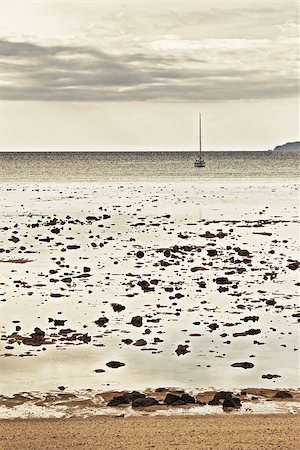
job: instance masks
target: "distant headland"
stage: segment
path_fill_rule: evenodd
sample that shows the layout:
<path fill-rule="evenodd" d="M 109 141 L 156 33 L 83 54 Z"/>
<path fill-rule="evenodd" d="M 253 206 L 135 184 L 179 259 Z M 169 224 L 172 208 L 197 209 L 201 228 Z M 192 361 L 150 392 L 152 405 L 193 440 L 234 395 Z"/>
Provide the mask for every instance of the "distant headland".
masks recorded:
<path fill-rule="evenodd" d="M 298 141 L 294 141 L 296 142 L 289 142 L 282 145 L 279 145 L 275 147 L 273 151 L 292 151 L 290 152 L 300 151 L 300 142 Z"/>

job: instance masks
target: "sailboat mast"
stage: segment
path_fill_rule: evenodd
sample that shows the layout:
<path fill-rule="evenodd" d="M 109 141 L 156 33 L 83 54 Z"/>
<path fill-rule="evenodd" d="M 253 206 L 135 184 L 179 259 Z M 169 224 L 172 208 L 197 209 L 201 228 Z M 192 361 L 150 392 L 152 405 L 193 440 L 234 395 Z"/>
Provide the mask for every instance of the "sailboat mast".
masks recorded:
<path fill-rule="evenodd" d="M 201 138 L 201 113 L 199 113 L 199 150 L 200 160 L 201 158 L 202 145 Z"/>

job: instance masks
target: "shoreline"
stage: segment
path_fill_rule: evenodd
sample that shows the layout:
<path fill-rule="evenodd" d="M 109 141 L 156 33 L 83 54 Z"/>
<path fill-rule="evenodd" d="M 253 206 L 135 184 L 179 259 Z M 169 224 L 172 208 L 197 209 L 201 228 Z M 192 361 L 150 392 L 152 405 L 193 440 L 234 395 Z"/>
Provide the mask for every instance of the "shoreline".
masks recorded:
<path fill-rule="evenodd" d="M 234 389 L 230 391 L 207 390 L 187 391 L 181 389 L 169 388 L 147 389 L 142 392 L 136 391 L 110 391 L 102 392 L 90 389 L 78 391 L 67 390 L 63 385 L 58 390 L 44 393 L 36 392 L 23 392 L 9 396 L 0 395 L 0 420 L 12 420 L 41 419 L 46 420 L 55 418 L 61 420 L 76 418 L 111 417 L 172 416 L 223 416 L 229 412 L 234 415 L 248 415 L 246 416 L 269 414 L 300 414 L 300 390 L 294 389 L 285 390 L 252 388 L 242 389 Z"/>
<path fill-rule="evenodd" d="M 5 421 L 0 420 L 0 448 L 7 450 L 30 450 L 34 448 L 39 448 L 44 450 L 80 448 L 82 450 L 107 449 L 165 449 L 203 449 L 242 450 L 246 449 L 267 450 L 277 448 L 287 450 L 299 448 L 299 435 L 300 415 L 290 415 L 286 414 L 274 415 L 267 414 L 263 415 L 239 416 L 227 414 L 222 416 L 175 416 L 165 417 L 159 416 L 153 417 L 104 417 L 60 419 L 38 419 Z"/>

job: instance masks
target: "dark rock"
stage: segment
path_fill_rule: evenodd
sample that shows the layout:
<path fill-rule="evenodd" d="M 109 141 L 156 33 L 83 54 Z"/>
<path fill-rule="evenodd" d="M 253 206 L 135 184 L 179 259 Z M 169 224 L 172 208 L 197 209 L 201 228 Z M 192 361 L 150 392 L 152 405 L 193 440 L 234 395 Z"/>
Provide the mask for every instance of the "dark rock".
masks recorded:
<path fill-rule="evenodd" d="M 300 263 L 297 261 L 292 261 L 291 263 L 286 266 L 291 270 L 295 270 L 299 268 L 300 267 Z"/>
<path fill-rule="evenodd" d="M 211 331 L 212 329 L 212 331 L 217 329 L 218 327 L 219 329 L 219 325 L 215 323 L 211 323 L 213 324 L 209 324 L 208 327 L 208 329 L 209 327 Z"/>
<path fill-rule="evenodd" d="M 196 402 L 195 398 L 186 393 L 184 393 L 183 395 L 182 393 L 181 400 L 185 403 L 194 403 Z"/>
<path fill-rule="evenodd" d="M 64 325 L 66 321 L 67 320 L 54 319 L 54 324 L 55 328 L 57 326 L 64 326 Z"/>
<path fill-rule="evenodd" d="M 141 393 L 137 391 L 132 391 L 132 392 L 124 394 L 125 395 L 131 400 L 129 401 L 133 401 L 139 398 L 144 398 L 147 396 L 143 393 Z"/>
<path fill-rule="evenodd" d="M 247 250 L 246 249 L 234 248 L 234 249 L 238 254 L 240 256 L 244 257 L 248 257 L 250 256 L 250 252 Z"/>
<path fill-rule="evenodd" d="M 266 305 L 271 306 L 277 305 L 276 304 L 276 300 L 272 299 L 268 300 L 266 300 Z"/>
<path fill-rule="evenodd" d="M 13 242 L 16 243 L 20 241 L 20 239 L 18 237 L 14 236 L 13 236 L 9 239 L 8 240 Z"/>
<path fill-rule="evenodd" d="M 235 397 L 231 397 L 224 400 L 223 405 L 223 410 L 232 409 L 230 408 L 239 409 L 241 406 L 241 401 L 239 398 Z"/>
<path fill-rule="evenodd" d="M 240 367 L 246 369 L 253 368 L 254 366 L 254 364 L 249 362 L 242 362 L 238 363 L 235 363 L 230 366 L 235 367 Z"/>
<path fill-rule="evenodd" d="M 140 339 L 138 340 L 132 345 L 137 346 L 143 346 L 147 345 L 147 341 L 143 339 Z"/>
<path fill-rule="evenodd" d="M 225 286 L 219 286 L 218 290 L 220 293 L 229 291 L 229 288 Z"/>
<path fill-rule="evenodd" d="M 259 317 L 257 316 L 247 316 L 242 319 L 240 319 L 246 322 L 251 321 L 253 321 L 254 322 L 259 320 Z"/>
<path fill-rule="evenodd" d="M 61 281 L 67 283 L 65 284 L 70 284 L 72 282 L 72 278 L 70 277 L 64 277 L 66 278 L 62 278 Z"/>
<path fill-rule="evenodd" d="M 99 220 L 97 217 L 93 216 L 88 216 L 87 215 L 86 220 L 90 222 Z"/>
<path fill-rule="evenodd" d="M 147 407 L 155 405 L 158 405 L 159 403 L 155 398 L 149 397 L 147 398 L 139 398 L 135 399 L 132 403 L 132 407 L 134 408 Z"/>
<path fill-rule="evenodd" d="M 164 404 L 168 405 L 172 405 L 183 404 L 182 398 L 179 395 L 173 394 L 168 393 L 165 398 L 164 400 Z"/>
<path fill-rule="evenodd" d="M 182 345 L 180 343 L 175 351 L 178 356 L 181 355 L 183 355 L 189 352 L 188 347 L 190 346 L 188 345 Z"/>
<path fill-rule="evenodd" d="M 111 406 L 112 407 L 117 406 L 123 404 L 130 404 L 130 400 L 126 395 L 122 395 L 120 396 L 116 396 L 111 399 L 107 404 L 107 406 Z"/>
<path fill-rule="evenodd" d="M 225 284 L 229 284 L 232 282 L 230 281 L 229 281 L 227 277 L 219 277 L 214 280 L 217 284 L 221 285 Z"/>
<path fill-rule="evenodd" d="M 217 256 L 218 254 L 217 250 L 213 249 L 211 249 L 207 250 L 207 252 L 208 256 L 213 257 L 213 256 Z"/>
<path fill-rule="evenodd" d="M 215 238 L 216 236 L 216 235 L 208 231 L 206 231 L 205 234 L 201 234 L 200 237 L 203 237 L 208 239 L 211 238 Z"/>
<path fill-rule="evenodd" d="M 89 343 L 91 340 L 91 335 L 90 337 L 87 333 L 85 334 L 80 335 L 76 338 L 80 341 L 85 343 Z"/>
<path fill-rule="evenodd" d="M 34 330 L 34 334 L 33 332 L 30 336 L 32 337 L 26 337 L 22 339 L 22 343 L 26 345 L 37 346 L 39 346 L 45 343 L 45 332 L 40 329 L 41 328 L 36 327 Z"/>
<path fill-rule="evenodd" d="M 290 392 L 286 391 L 279 391 L 272 397 L 275 398 L 293 398 L 293 396 Z"/>
<path fill-rule="evenodd" d="M 218 392 L 214 395 L 213 400 L 223 400 L 228 399 L 232 397 L 232 393 L 229 391 L 220 391 Z"/>
<path fill-rule="evenodd" d="M 106 327 L 106 323 L 110 322 L 108 321 L 110 320 L 106 317 L 102 317 L 98 319 L 97 319 L 94 323 L 100 327 Z"/>
<path fill-rule="evenodd" d="M 126 363 L 124 363 L 117 361 L 111 361 L 107 363 L 106 362 L 106 366 L 110 367 L 111 368 L 118 368 L 126 365 L 124 364 Z"/>
<path fill-rule="evenodd" d="M 252 329 L 248 330 L 244 332 L 239 332 L 233 333 L 233 337 L 245 336 L 250 335 L 256 335 L 261 333 L 261 330 L 259 329 Z"/>
<path fill-rule="evenodd" d="M 270 379 L 282 377 L 280 375 L 272 374 L 265 374 L 261 376 L 263 377 L 261 378 L 266 379 Z"/>
<path fill-rule="evenodd" d="M 126 344 L 126 345 L 130 345 L 133 341 L 132 339 L 126 338 L 127 339 L 122 339 L 122 342 Z"/>
<path fill-rule="evenodd" d="M 95 369 L 94 372 L 97 373 L 103 373 L 106 371 L 103 369 Z"/>
<path fill-rule="evenodd" d="M 125 310 L 125 306 L 122 305 L 117 303 L 111 303 L 112 309 L 113 307 L 114 312 L 120 312 L 124 310 Z"/>
<path fill-rule="evenodd" d="M 143 320 L 141 316 L 134 316 L 131 320 L 131 324 L 136 327 L 141 327 L 143 323 Z"/>
<path fill-rule="evenodd" d="M 65 329 L 61 329 L 59 332 L 59 334 L 65 336 L 70 333 L 74 332 L 76 331 L 69 328 Z"/>

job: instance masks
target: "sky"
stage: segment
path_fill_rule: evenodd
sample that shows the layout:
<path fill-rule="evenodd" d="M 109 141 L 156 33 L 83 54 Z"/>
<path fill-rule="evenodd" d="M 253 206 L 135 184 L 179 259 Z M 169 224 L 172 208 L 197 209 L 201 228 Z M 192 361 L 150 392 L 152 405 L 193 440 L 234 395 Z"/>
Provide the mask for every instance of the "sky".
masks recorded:
<path fill-rule="evenodd" d="M 294 0 L 203 0 L 162 1 L 130 0 L 91 1 L 57 0 L 0 0 L 0 151 L 105 150 L 198 150 L 198 112 L 202 114 L 203 150 L 267 150 L 285 142 L 299 140 L 298 28 L 299 2 Z"/>

